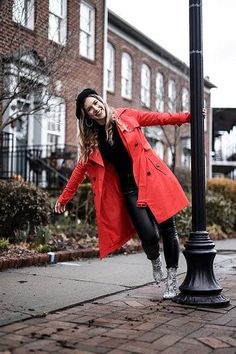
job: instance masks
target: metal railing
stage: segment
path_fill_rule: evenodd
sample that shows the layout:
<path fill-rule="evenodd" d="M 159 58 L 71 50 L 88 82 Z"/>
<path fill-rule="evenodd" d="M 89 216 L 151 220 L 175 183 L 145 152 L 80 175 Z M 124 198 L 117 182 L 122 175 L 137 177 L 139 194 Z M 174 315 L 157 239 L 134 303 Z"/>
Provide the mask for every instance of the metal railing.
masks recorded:
<path fill-rule="evenodd" d="M 0 133 L 0 179 L 8 179 L 12 178 L 23 179 L 24 181 L 31 182 L 43 188 L 52 189 L 57 189 L 62 187 L 66 182 L 70 174 L 76 163 L 78 155 L 77 147 L 72 145 L 38 145 L 28 146 L 26 145 L 14 147 L 13 140 L 13 135 L 8 133 Z"/>
<path fill-rule="evenodd" d="M 212 159 L 215 161 L 236 161 L 236 153 L 235 149 L 233 150 L 226 155 L 226 154 L 222 152 L 224 151 L 218 150 L 213 153 Z"/>

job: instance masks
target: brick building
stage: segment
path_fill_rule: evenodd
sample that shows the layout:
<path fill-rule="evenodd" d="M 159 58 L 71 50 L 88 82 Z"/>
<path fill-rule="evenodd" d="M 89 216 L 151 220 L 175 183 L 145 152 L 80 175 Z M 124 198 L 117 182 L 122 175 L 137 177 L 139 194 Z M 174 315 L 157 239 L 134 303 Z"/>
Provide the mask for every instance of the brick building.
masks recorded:
<path fill-rule="evenodd" d="M 2 152 L 0 160 L 3 178 L 9 177 L 13 174 L 20 174 L 25 178 L 47 186 L 50 173 L 54 172 L 54 178 L 63 175 L 62 166 L 69 167 L 75 162 L 77 153 L 77 129 L 75 115 L 75 99 L 78 92 L 85 87 L 94 87 L 113 106 L 131 106 L 138 109 L 165 111 L 182 111 L 189 110 L 189 69 L 186 65 L 117 16 L 106 9 L 104 0 L 48 0 L 13 0 L 9 1 L 3 0 L 0 4 L 0 61 L 0 83 L 1 127 L 4 132 L 1 136 Z M 189 168 L 190 160 L 190 136 L 188 125 L 180 128 L 145 128 L 145 133 L 153 146 L 169 165 L 173 164 L 173 155 L 175 166 Z M 211 131 L 211 119 L 206 120 L 206 146 L 207 166 L 209 166 Z M 205 105 L 210 113 L 210 89 L 214 86 L 205 80 Z M 211 173 L 207 167 L 207 177 Z"/>
<path fill-rule="evenodd" d="M 102 92 L 103 70 L 104 24 L 104 1 L 98 0 L 93 0 L 89 2 L 73 0 L 69 1 L 65 0 L 52 1 L 40 0 L 31 0 L 26 2 L 22 0 L 1 1 L 1 40 L 0 44 L 1 66 L 3 70 L 1 77 L 5 76 L 15 88 L 19 92 L 15 94 L 11 93 L 11 104 L 15 106 L 15 100 L 24 98 L 19 96 L 27 96 L 27 101 L 36 100 L 29 96 L 37 91 L 38 100 L 47 99 L 45 92 L 46 87 L 50 92 L 50 98 L 64 100 L 66 120 L 62 124 L 64 130 L 62 135 L 57 139 L 48 136 L 48 142 L 44 131 L 44 139 L 35 141 L 35 134 L 31 134 L 27 141 L 29 145 L 41 143 L 48 143 L 52 140 L 74 143 L 76 136 L 75 132 L 74 109 L 75 98 L 78 90 L 86 86 L 96 86 L 98 90 Z M 4 115 L 8 117 L 12 113 L 8 110 Z M 26 86 L 21 88 L 19 80 Z M 2 92 L 3 79 L 0 83 Z M 46 114 L 42 109 L 41 115 Z M 4 99 L 0 103 L 5 104 Z M 26 73 L 27 67 L 30 72 Z M 7 128 L 12 131 L 11 127 Z"/>

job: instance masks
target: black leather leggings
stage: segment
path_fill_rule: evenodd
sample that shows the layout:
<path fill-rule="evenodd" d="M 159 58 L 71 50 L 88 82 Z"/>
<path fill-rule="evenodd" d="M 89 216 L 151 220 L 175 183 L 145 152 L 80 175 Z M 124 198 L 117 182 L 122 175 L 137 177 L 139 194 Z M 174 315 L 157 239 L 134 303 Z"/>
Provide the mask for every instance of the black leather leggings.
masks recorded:
<path fill-rule="evenodd" d="M 124 195 L 129 214 L 134 225 L 148 259 L 152 260 L 156 259 L 159 255 L 159 246 L 160 236 L 162 237 L 163 247 L 165 260 L 167 269 L 172 267 L 176 268 L 178 267 L 179 253 L 179 245 L 178 236 L 175 225 L 174 218 L 171 218 L 162 223 L 158 224 L 155 219 L 149 208 L 141 208 L 136 206 L 137 198 L 137 189 L 129 190 L 124 191 Z"/>

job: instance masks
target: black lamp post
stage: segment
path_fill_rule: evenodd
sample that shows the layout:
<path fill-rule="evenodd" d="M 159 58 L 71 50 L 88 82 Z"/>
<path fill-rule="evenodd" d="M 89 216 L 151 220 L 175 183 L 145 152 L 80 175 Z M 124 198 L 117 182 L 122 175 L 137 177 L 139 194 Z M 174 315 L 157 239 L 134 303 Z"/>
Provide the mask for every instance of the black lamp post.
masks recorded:
<path fill-rule="evenodd" d="M 173 299 L 174 302 L 182 304 L 212 306 L 228 306 L 229 300 L 221 293 L 222 289 L 215 278 L 213 268 L 213 263 L 216 253 L 213 243 L 206 230 L 205 193 L 205 172 L 204 139 L 204 121 L 202 116 L 203 104 L 203 66 L 202 43 L 202 0 L 189 0 L 190 49 L 190 79 L 191 101 L 191 114 L 192 118 L 191 125 L 191 149 L 192 153 L 191 157 L 192 185 L 192 231 L 183 252 L 187 262 L 187 273 L 185 279 L 180 287 L 180 294 Z"/>

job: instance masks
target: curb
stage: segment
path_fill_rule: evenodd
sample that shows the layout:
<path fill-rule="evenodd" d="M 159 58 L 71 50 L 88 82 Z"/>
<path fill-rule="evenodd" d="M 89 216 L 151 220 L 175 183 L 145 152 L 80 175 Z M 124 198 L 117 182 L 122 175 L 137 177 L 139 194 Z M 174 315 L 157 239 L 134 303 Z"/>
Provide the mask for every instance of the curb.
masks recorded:
<path fill-rule="evenodd" d="M 88 248 L 84 249 L 67 251 L 50 252 L 42 254 L 33 254 L 28 256 L 22 257 L 13 257 L 6 259 L 0 259 L 0 271 L 6 270 L 8 269 L 26 267 L 53 264 L 61 262 L 72 261 L 79 259 L 95 258 L 99 257 L 99 248 Z M 139 245 L 126 246 L 111 254 L 113 255 L 120 254 L 129 254 L 135 252 L 139 252 L 143 250 L 141 244 Z M 180 247 L 184 247 L 185 243 L 189 238 L 180 237 Z M 235 238 L 235 236 L 229 237 L 227 238 Z"/>
<path fill-rule="evenodd" d="M 88 258 L 95 258 L 99 257 L 99 248 L 88 248 L 86 249 L 78 250 L 64 251 L 50 252 L 42 254 L 32 254 L 32 255 L 20 258 L 16 257 L 12 257 L 7 259 L 0 259 L 0 271 L 6 270 L 8 269 L 25 267 L 45 265 L 68 261 L 73 261 L 79 258 L 85 259 Z M 133 246 L 122 248 L 112 254 L 120 254 L 136 252 L 141 251 L 142 249 L 141 245 Z"/>

